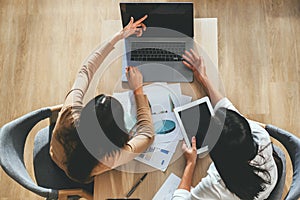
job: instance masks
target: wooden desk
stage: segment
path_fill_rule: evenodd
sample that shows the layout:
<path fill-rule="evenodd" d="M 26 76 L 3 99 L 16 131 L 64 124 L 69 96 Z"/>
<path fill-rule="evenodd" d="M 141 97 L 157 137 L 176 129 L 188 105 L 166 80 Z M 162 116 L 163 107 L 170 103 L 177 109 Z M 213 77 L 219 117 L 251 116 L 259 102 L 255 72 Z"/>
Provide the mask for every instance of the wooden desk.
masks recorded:
<path fill-rule="evenodd" d="M 145 179 L 131 196 L 132 198 L 151 199 L 156 193 L 169 175 L 171 172 L 181 177 L 185 165 L 185 161 L 182 155 L 180 142 L 177 147 L 176 152 L 172 159 L 171 163 L 166 171 L 164 172 L 154 169 L 136 161 L 132 161 L 128 164 L 95 177 L 94 196 L 94 200 L 100 200 L 108 198 L 123 198 L 138 179 L 142 176 L 145 171 L 150 171 Z M 217 73 L 218 59 L 217 26 L 217 19 L 213 18 L 207 19 L 195 19 L 195 24 L 194 28 L 195 32 L 195 40 L 201 48 L 197 50 L 204 56 L 210 78 L 215 79 Z M 107 68 L 100 69 L 98 73 L 99 79 L 98 87 L 91 90 L 93 91 L 110 94 L 117 91 L 123 91 L 121 80 L 121 63 L 120 59 L 116 59 L 116 61 L 109 63 Z M 193 181 L 193 185 L 195 185 L 206 175 L 206 171 L 211 161 L 208 155 L 207 156 L 198 160 Z M 192 84 L 181 84 L 182 92 L 193 97 L 195 99 L 202 97 L 204 94 L 198 83 L 194 81 Z M 102 26 L 111 28 L 102 35 L 102 41 L 104 41 L 112 36 L 116 31 L 121 29 L 121 25 L 119 21 L 113 20 L 107 20 Z M 119 44 L 115 50 L 117 53 L 111 57 L 121 54 L 120 50 L 123 44 Z M 93 92 L 89 95 L 94 96 Z M 132 172 L 133 166 L 135 170 Z M 130 172 L 125 172 L 129 170 Z"/>

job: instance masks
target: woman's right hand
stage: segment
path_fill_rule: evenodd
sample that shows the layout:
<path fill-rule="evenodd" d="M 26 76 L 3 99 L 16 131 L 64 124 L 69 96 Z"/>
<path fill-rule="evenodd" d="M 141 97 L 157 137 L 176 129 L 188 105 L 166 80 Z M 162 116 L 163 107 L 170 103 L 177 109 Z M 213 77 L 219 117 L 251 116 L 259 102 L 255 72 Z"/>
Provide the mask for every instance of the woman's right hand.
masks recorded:
<path fill-rule="evenodd" d="M 186 165 L 192 164 L 194 166 L 196 165 L 197 157 L 197 156 L 196 139 L 194 135 L 192 138 L 192 146 L 191 148 L 187 148 L 186 144 L 184 143 L 183 142 L 182 149 L 184 151 L 184 155 L 186 159 Z"/>
<path fill-rule="evenodd" d="M 143 77 L 141 73 L 138 69 L 137 67 L 130 66 L 126 68 L 126 76 L 128 81 L 129 87 L 130 89 L 134 91 L 135 94 L 139 94 L 143 93 L 142 87 L 143 85 Z"/>
<path fill-rule="evenodd" d="M 138 37 L 141 37 L 143 33 L 143 31 L 146 31 L 146 25 L 143 23 L 146 18 L 147 20 L 148 15 L 146 15 L 144 16 L 136 21 L 135 22 L 133 17 L 131 17 L 129 22 L 119 33 L 120 37 L 123 39 L 128 37 L 134 34 Z"/>
<path fill-rule="evenodd" d="M 204 63 L 204 60 L 202 56 L 198 56 L 196 53 L 193 49 L 190 49 L 190 51 L 185 51 L 185 52 L 182 56 L 184 60 L 183 59 L 183 64 L 192 70 L 196 79 L 200 82 L 202 82 L 206 79 L 207 79 L 206 71 L 206 67 Z"/>

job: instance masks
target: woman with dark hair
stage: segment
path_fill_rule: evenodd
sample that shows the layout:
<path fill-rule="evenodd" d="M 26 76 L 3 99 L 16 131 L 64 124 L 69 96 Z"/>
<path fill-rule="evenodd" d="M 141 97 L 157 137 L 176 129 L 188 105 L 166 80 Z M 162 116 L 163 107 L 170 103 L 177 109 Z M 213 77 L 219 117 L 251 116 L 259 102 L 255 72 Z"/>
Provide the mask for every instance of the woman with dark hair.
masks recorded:
<path fill-rule="evenodd" d="M 215 114 L 212 118 L 208 134 L 219 134 L 219 138 L 215 142 L 210 148 L 210 155 L 213 162 L 210 166 L 207 172 L 208 175 L 201 180 L 195 188 L 191 189 L 192 178 L 197 159 L 196 144 L 196 139 L 192 137 L 192 148 L 188 150 L 185 144 L 183 146 L 184 153 L 186 160 L 186 164 L 181 182 L 178 188 L 173 195 L 173 200 L 186 199 L 224 199 L 228 200 L 241 199 L 267 199 L 277 183 L 277 167 L 272 155 L 273 151 L 269 134 L 265 130 L 256 123 L 243 117 L 227 98 L 223 97 L 222 94 L 215 89 L 206 74 L 206 69 L 203 58 L 198 56 L 193 50 L 185 52 L 183 56 L 184 60 L 183 63 L 193 71 L 196 79 L 202 84 L 214 107 Z"/>
<path fill-rule="evenodd" d="M 92 181 L 93 177 L 104 172 L 117 167 L 128 162 L 148 148 L 154 140 L 154 133 L 149 105 L 147 97 L 143 94 L 143 79 L 142 75 L 138 69 L 134 67 L 127 67 L 126 74 L 129 86 L 133 91 L 135 97 L 137 112 L 137 122 L 134 131 L 128 132 L 125 127 L 124 118 L 124 112 L 120 103 L 115 98 L 102 94 L 97 96 L 91 100 L 84 106 L 83 99 L 93 76 L 107 55 L 114 49 L 114 45 L 120 40 L 134 34 L 139 37 L 147 27 L 142 23 L 147 17 L 147 15 L 135 22 L 133 17 L 125 28 L 113 36 L 109 42 L 95 51 L 81 68 L 72 89 L 68 92 L 63 106 L 60 112 L 55 126 L 53 132 L 50 145 L 50 154 L 53 161 L 73 180 L 78 182 L 87 183 Z"/>

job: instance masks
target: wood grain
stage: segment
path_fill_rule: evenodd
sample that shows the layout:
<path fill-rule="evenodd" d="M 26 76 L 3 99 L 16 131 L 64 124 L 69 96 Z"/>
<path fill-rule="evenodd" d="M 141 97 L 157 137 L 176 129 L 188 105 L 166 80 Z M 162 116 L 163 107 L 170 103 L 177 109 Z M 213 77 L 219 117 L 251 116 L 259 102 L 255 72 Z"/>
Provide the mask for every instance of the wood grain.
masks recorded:
<path fill-rule="evenodd" d="M 38 108 L 62 103 L 67 92 L 71 87 L 79 68 L 89 53 L 105 40 L 101 34 L 106 31 L 102 26 L 105 20 L 120 20 L 119 1 L 101 0 L 77 1 L 41 0 L 0 0 L 0 7 L 0 107 L 1 113 L 0 126 L 28 112 Z M 194 0 L 194 15 L 198 18 L 218 18 L 218 57 L 219 71 L 225 86 L 226 94 L 243 114 L 257 120 L 284 128 L 300 136 L 299 117 L 300 59 L 300 0 L 263 0 L 241 1 L 227 0 L 222 1 L 214 0 Z M 0 175 L 0 200 L 43 199 L 23 188 L 13 181 L 1 170 Z M 32 135 L 29 139 L 26 151 L 26 163 L 32 173 Z M 129 178 L 128 188 L 140 175 Z M 33 136 L 37 129 L 46 125 L 42 123 L 32 132 Z M 292 169 L 289 164 L 288 169 L 289 174 Z M 286 186 L 291 183 L 288 179 Z"/>

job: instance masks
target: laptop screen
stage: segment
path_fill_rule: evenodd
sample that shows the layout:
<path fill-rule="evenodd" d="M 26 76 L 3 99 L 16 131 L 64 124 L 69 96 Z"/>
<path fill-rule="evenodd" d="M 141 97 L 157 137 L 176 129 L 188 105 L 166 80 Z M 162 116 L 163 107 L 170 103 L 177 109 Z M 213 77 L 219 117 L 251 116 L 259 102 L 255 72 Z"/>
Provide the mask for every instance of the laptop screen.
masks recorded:
<path fill-rule="evenodd" d="M 190 37 L 193 38 L 194 33 L 193 26 L 193 3 L 120 3 L 120 7 L 123 27 L 129 23 L 131 15 L 136 20 L 142 17 L 147 13 L 148 17 L 143 23 L 148 27 L 159 27 L 167 29 L 170 29 Z M 171 37 L 176 35 L 172 34 L 166 35 L 166 33 L 162 33 L 158 34 L 157 31 L 147 31 L 142 35 L 145 37 L 151 37 L 156 36 L 160 37 L 165 36 Z"/>

